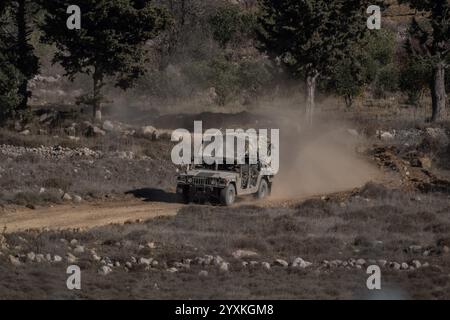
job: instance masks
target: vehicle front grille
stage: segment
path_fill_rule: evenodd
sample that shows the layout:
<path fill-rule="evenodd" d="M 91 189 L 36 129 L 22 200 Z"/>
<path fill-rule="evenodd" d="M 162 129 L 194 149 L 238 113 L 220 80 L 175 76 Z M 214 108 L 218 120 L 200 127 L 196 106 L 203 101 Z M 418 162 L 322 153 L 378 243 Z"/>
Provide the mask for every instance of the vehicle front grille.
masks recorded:
<path fill-rule="evenodd" d="M 211 185 L 212 183 L 211 184 L 212 179 L 211 178 L 201 177 L 194 177 L 193 180 L 193 184 L 196 185 Z"/>

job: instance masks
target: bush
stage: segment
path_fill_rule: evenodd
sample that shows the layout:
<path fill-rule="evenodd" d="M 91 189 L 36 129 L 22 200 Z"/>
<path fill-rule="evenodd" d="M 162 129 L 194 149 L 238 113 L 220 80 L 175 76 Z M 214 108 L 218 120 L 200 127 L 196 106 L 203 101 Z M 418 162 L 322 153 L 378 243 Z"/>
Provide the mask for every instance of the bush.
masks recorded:
<path fill-rule="evenodd" d="M 386 98 L 388 93 L 397 91 L 399 82 L 399 72 L 394 64 L 390 64 L 381 68 L 378 72 L 375 80 L 373 84 L 373 88 L 374 94 L 377 98 Z"/>
<path fill-rule="evenodd" d="M 428 87 L 431 80 L 431 68 L 429 64 L 420 59 L 411 58 L 402 67 L 400 71 L 400 77 L 399 86 L 401 91 L 405 93 L 408 97 L 408 102 L 414 105 L 418 105 L 420 100 L 424 94 Z"/>
<path fill-rule="evenodd" d="M 4 53 L 0 52 L 0 107 L 0 122 L 4 121 L 13 115 L 14 110 L 17 106 L 19 104 L 20 98 L 18 94 L 18 88 L 22 77 L 20 73 L 11 63 L 7 58 Z"/>
<path fill-rule="evenodd" d="M 242 12 L 239 6 L 233 5 L 229 5 L 218 9 L 219 10 L 209 18 L 209 24 L 213 34 L 214 39 L 220 44 L 222 48 L 226 48 L 229 43 L 238 43 L 247 38 L 254 32 L 257 20 L 254 14 L 247 12 Z"/>

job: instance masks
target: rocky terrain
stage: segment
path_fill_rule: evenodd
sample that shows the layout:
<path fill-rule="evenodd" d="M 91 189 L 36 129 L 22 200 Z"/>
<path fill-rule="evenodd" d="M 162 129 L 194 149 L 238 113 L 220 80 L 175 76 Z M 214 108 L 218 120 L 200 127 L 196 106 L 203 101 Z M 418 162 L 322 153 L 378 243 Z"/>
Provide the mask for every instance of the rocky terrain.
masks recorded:
<path fill-rule="evenodd" d="M 77 216 L 86 217 L 89 227 L 76 228 L 70 227 L 8 230 L 8 222 L 0 236 L 0 298 L 41 298 L 208 299 L 304 299 L 358 299 L 383 297 L 398 299 L 448 299 L 450 290 L 450 223 L 449 134 L 447 126 L 395 126 L 382 122 L 374 130 L 361 123 L 341 129 L 349 137 L 357 137 L 366 141 L 357 147 L 357 152 L 382 173 L 379 180 L 351 190 L 303 198 L 275 199 L 261 203 L 241 202 L 230 208 L 208 205 L 180 205 L 173 195 L 175 168 L 169 165 L 170 140 L 156 129 L 138 127 L 124 126 L 116 131 L 109 126 L 120 127 L 120 123 L 106 122 L 94 128 L 67 133 L 66 127 L 33 127 L 1 133 L 0 147 L 1 205 L 0 221 L 12 221 L 24 205 L 30 208 L 20 214 L 21 219 L 40 219 L 33 212 L 40 214 L 43 222 L 54 217 L 44 213 L 47 207 L 65 203 L 68 221 Z M 366 289 L 366 267 L 377 264 L 382 270 L 382 291 L 373 293 Z M 66 286 L 66 267 L 74 264 L 80 266 L 82 273 L 82 290 L 69 291 Z M 153 213 L 150 219 L 138 218 L 138 211 L 125 215 L 131 197 L 143 202 L 139 212 Z M 104 219 L 115 205 L 127 220 L 118 224 L 115 219 Z M 40 130 L 54 131 L 52 136 L 37 134 Z M 159 195 L 155 198 L 149 197 L 149 188 Z M 96 218 L 95 211 L 103 209 L 102 218 Z M 168 205 L 176 214 L 165 214 Z M 73 133 L 78 139 L 69 138 Z"/>

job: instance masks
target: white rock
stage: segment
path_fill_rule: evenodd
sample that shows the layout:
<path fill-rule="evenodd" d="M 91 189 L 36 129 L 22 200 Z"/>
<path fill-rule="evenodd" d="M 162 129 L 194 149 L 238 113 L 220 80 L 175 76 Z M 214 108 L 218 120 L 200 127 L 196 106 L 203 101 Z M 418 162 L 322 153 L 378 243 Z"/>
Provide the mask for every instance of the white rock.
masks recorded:
<path fill-rule="evenodd" d="M 104 120 L 103 127 L 102 125 L 103 130 L 108 131 L 113 131 L 115 127 L 114 126 L 112 122 L 108 120 L 106 120 L 105 122 Z"/>
<path fill-rule="evenodd" d="M 292 267 L 297 268 L 301 268 L 303 269 L 311 266 L 313 264 L 310 262 L 306 261 L 301 258 L 297 258 L 293 261 L 292 266 Z"/>
<path fill-rule="evenodd" d="M 257 254 L 259 253 L 253 252 L 255 251 L 245 250 L 237 250 L 232 253 L 232 256 L 237 259 L 248 258 L 254 257 L 259 255 Z"/>
<path fill-rule="evenodd" d="M 20 266 L 22 264 L 19 259 L 11 255 L 9 255 L 9 259 L 11 264 L 17 267 L 18 266 Z"/>
<path fill-rule="evenodd" d="M 167 269 L 167 272 L 171 273 L 175 273 L 178 272 L 178 269 L 174 267 Z"/>
<path fill-rule="evenodd" d="M 72 253 L 68 252 L 70 253 L 67 253 L 67 262 L 70 263 L 75 263 L 77 261 L 77 257 L 75 257 Z"/>
<path fill-rule="evenodd" d="M 62 262 L 62 257 L 58 255 L 55 255 L 53 259 L 53 261 L 57 263 Z"/>
<path fill-rule="evenodd" d="M 112 272 L 112 268 L 108 266 L 102 266 L 99 271 L 99 275 L 100 274 L 105 276 Z"/>
<path fill-rule="evenodd" d="M 410 266 L 406 263 L 404 261 L 401 265 L 401 269 L 403 270 L 407 270 L 409 267 Z"/>
<path fill-rule="evenodd" d="M 73 202 L 79 203 L 83 201 L 82 197 L 78 195 L 74 195 L 73 200 L 75 201 Z"/>
<path fill-rule="evenodd" d="M 139 264 L 143 265 L 150 266 L 153 261 L 152 257 L 151 259 L 150 257 L 149 259 L 141 257 L 139 260 Z"/>
<path fill-rule="evenodd" d="M 261 265 L 264 269 L 269 270 L 271 269 L 271 267 L 270 263 L 266 262 L 262 262 Z"/>
<path fill-rule="evenodd" d="M 366 260 L 364 259 L 358 259 L 357 261 L 356 259 L 356 264 L 362 266 L 364 266 L 366 264 Z"/>
<path fill-rule="evenodd" d="M 75 245 L 79 242 L 75 239 L 72 239 L 70 242 L 71 245 Z"/>
<path fill-rule="evenodd" d="M 380 135 L 380 139 L 384 141 L 388 141 L 394 139 L 394 135 L 392 133 L 388 132 L 382 132 Z"/>
<path fill-rule="evenodd" d="M 72 201 L 72 198 L 68 193 L 64 193 L 63 197 L 62 195 L 62 200 L 65 201 Z"/>
<path fill-rule="evenodd" d="M 77 245 L 74 250 L 74 253 L 80 253 L 78 254 L 83 253 L 84 253 L 85 249 L 84 246 L 78 245 Z"/>
<path fill-rule="evenodd" d="M 39 263 L 44 262 L 45 260 L 45 258 L 43 254 L 36 254 L 36 262 Z"/>
<path fill-rule="evenodd" d="M 143 135 L 154 135 L 152 134 L 156 133 L 157 129 L 155 127 L 151 126 L 145 126 L 141 128 L 141 131 Z"/>
<path fill-rule="evenodd" d="M 289 265 L 290 264 L 286 261 L 282 259 L 279 259 L 275 260 L 275 263 L 280 266 L 284 267 L 288 267 Z"/>
<path fill-rule="evenodd" d="M 225 273 L 229 271 L 229 264 L 225 262 L 222 262 L 220 265 L 219 269 L 220 271 Z"/>
<path fill-rule="evenodd" d="M 27 257 L 28 261 L 32 262 L 35 261 L 36 257 L 35 253 L 33 252 L 31 252 L 27 254 Z"/>
<path fill-rule="evenodd" d="M 208 271 L 205 270 L 201 270 L 198 275 L 201 277 L 207 277 L 208 275 Z"/>

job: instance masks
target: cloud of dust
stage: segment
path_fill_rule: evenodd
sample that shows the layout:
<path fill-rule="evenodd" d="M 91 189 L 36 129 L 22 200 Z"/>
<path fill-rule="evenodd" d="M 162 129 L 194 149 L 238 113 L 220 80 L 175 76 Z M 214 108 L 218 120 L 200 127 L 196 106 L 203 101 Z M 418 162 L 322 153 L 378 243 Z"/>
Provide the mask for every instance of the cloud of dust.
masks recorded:
<path fill-rule="evenodd" d="M 280 172 L 275 178 L 272 193 L 274 198 L 287 198 L 319 195 L 336 192 L 349 190 L 363 185 L 369 181 L 376 179 L 379 173 L 376 168 L 356 152 L 357 147 L 364 143 L 363 138 L 350 134 L 347 128 L 352 127 L 335 121 L 327 121 L 323 123 L 317 123 L 312 127 L 307 128 L 291 127 L 284 124 L 281 128 Z"/>

